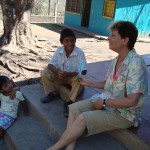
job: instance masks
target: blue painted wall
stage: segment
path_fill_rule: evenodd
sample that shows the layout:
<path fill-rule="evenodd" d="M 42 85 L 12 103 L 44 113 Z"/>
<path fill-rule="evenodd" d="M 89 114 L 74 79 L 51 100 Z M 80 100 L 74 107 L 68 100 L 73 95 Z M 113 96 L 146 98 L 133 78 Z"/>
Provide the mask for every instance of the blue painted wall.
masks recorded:
<path fill-rule="evenodd" d="M 137 27 L 139 31 L 139 36 L 144 37 L 144 36 L 148 36 L 150 33 L 150 0 L 116 0 L 116 7 L 114 19 L 104 18 L 103 16 L 103 12 L 104 0 L 92 0 L 91 7 L 90 17 L 88 30 L 91 31 L 96 32 L 102 35 L 109 35 L 108 27 L 113 21 L 122 20 L 127 20 L 133 22 Z M 72 26 L 81 28 L 82 14 L 82 13 L 79 15 L 66 12 L 65 15 L 65 17 L 64 24 Z"/>
<path fill-rule="evenodd" d="M 104 18 L 103 16 L 103 12 L 104 0 L 92 0 L 91 9 L 90 17 L 89 30 L 96 32 L 102 35 L 108 35 L 109 33 L 108 27 L 111 23 L 114 20 L 109 18 Z"/>
<path fill-rule="evenodd" d="M 150 0 L 121 0 L 117 0 L 116 11 L 114 20 L 127 20 L 133 22 L 136 26 L 138 29 L 140 38 L 141 37 L 148 36 L 150 33 Z"/>
<path fill-rule="evenodd" d="M 65 12 L 65 15 L 64 24 L 75 27 L 80 27 L 81 25 L 81 15 L 69 13 L 70 12 Z"/>
<path fill-rule="evenodd" d="M 96 32 L 103 35 L 107 35 L 109 34 L 108 27 L 109 25 L 112 21 L 112 19 L 102 17 L 103 13 L 104 0 L 92 0 L 91 7 L 90 18 L 89 23 L 89 27 L 87 29 L 91 31 Z M 78 27 L 81 28 L 82 16 L 82 11 L 80 15 L 67 12 L 65 12 L 65 15 L 64 24 L 69 25 L 74 27 Z"/>

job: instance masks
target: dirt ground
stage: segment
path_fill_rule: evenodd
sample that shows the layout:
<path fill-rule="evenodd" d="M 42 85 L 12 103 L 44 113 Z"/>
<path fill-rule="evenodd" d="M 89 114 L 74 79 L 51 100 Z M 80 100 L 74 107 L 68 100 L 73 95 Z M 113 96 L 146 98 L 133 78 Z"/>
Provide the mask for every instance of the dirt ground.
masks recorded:
<path fill-rule="evenodd" d="M 31 63 L 31 58 L 29 60 L 28 65 L 31 65 L 38 67 L 38 70 L 34 71 L 33 71 L 29 69 L 23 69 L 22 67 L 23 73 L 19 74 L 19 76 L 12 76 L 13 73 L 13 75 L 15 74 L 10 71 L 9 71 L 4 67 L 0 66 L 0 73 L 6 74 L 11 76 L 14 77 L 14 81 L 18 82 L 22 85 L 28 84 L 32 84 L 39 81 L 40 72 L 43 68 L 47 66 L 47 63 L 49 59 L 53 54 L 57 47 L 61 46 L 60 42 L 59 41 L 59 34 L 62 29 L 62 27 L 56 25 L 44 24 L 32 24 L 31 27 L 33 36 L 40 44 L 36 55 L 32 56 L 29 56 L 30 57 L 37 57 L 39 61 L 35 60 L 37 61 Z M 76 45 L 84 50 L 86 58 L 88 63 L 91 63 L 101 61 L 110 60 L 114 58 L 117 54 L 109 49 L 107 40 L 99 40 L 91 37 L 83 33 L 75 32 L 75 33 L 77 37 Z M 137 53 L 141 55 L 145 55 L 150 54 L 150 41 L 149 39 L 144 42 L 137 42 L 135 46 Z M 0 36 L 3 32 L 3 26 L 1 21 L 0 24 Z M 25 56 L 25 57 L 29 57 L 27 56 Z"/>
<path fill-rule="evenodd" d="M 103 40 L 98 40 L 87 35 L 83 33 L 75 32 L 77 36 L 77 40 L 76 45 L 84 50 L 87 60 L 88 63 L 100 61 L 109 60 L 114 58 L 117 54 L 109 49 L 108 42 L 109 41 Z M 43 24 L 44 27 L 39 26 L 35 25 L 32 25 L 32 29 L 33 35 L 37 35 L 37 37 L 45 38 L 51 40 L 52 44 L 55 40 L 56 43 L 56 46 L 60 46 L 59 39 L 59 34 L 62 28 L 57 26 L 55 27 L 48 27 Z M 135 50 L 136 48 L 137 53 L 141 55 L 150 54 L 150 38 L 148 38 L 144 40 L 146 41 L 141 42 L 137 42 L 135 45 Z M 55 51 L 55 48 L 54 49 Z"/>

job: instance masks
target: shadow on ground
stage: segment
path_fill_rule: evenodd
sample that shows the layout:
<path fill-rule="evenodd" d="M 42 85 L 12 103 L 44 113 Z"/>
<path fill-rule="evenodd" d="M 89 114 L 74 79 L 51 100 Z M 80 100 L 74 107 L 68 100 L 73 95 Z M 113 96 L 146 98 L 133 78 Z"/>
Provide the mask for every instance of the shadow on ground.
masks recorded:
<path fill-rule="evenodd" d="M 55 32 L 60 34 L 61 30 L 65 28 L 65 27 L 62 26 L 57 24 L 51 23 L 31 23 L 33 24 L 44 28 Z M 80 31 L 80 33 L 76 31 L 74 31 L 77 37 L 78 38 L 82 38 L 93 37 L 89 35 L 85 35 L 85 33 L 81 33 Z"/>

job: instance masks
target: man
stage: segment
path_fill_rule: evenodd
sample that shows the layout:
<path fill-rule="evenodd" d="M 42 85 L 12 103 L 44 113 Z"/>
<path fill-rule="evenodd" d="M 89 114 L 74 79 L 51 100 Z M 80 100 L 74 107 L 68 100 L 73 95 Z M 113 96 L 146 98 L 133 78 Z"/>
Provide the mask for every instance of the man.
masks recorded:
<path fill-rule="evenodd" d="M 68 105 L 76 101 L 76 99 L 80 92 L 82 91 L 83 87 L 84 86 L 80 85 L 79 79 L 81 74 L 86 74 L 87 68 L 87 64 L 84 53 L 81 49 L 75 46 L 76 41 L 76 37 L 72 30 L 68 29 L 64 29 L 61 31 L 60 38 L 60 43 L 64 46 L 59 47 L 55 52 L 51 59 L 50 59 L 48 63 L 48 67 L 41 72 L 42 81 L 44 89 L 46 96 L 40 100 L 42 101 L 40 102 L 45 103 L 50 102 L 55 99 L 58 93 L 59 93 L 62 99 L 65 100 L 64 107 L 64 116 L 68 118 Z M 69 88 L 69 94 L 68 91 L 68 86 Z"/>

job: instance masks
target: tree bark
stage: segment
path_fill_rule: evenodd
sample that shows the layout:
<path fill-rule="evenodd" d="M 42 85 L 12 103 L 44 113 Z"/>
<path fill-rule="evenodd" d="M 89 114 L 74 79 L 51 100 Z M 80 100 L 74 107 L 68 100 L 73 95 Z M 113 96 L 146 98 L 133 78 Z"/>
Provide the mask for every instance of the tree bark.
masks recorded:
<path fill-rule="evenodd" d="M 0 48 L 2 49 L 6 49 L 9 51 L 13 50 L 17 47 L 29 47 L 27 46 L 31 43 L 32 35 L 30 25 L 30 18 L 31 12 L 33 5 L 34 0 L 1 0 L 0 2 L 2 10 L 3 18 L 3 22 L 4 30 L 3 34 L 0 38 Z"/>

